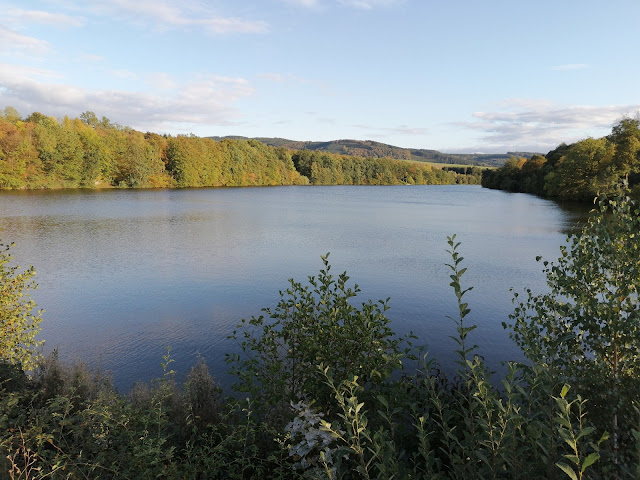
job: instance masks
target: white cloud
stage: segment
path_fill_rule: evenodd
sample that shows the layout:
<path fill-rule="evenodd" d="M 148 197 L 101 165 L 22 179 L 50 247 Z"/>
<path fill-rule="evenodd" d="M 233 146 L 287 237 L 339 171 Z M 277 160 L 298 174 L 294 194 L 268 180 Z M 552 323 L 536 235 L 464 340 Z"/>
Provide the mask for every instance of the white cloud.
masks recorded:
<path fill-rule="evenodd" d="M 314 8 L 319 6 L 319 0 L 282 0 L 285 2 L 296 6 L 300 6 L 310 8 Z"/>
<path fill-rule="evenodd" d="M 159 30 L 194 27 L 199 28 L 210 34 L 261 33 L 268 31 L 268 24 L 263 21 L 244 20 L 240 18 L 218 15 L 209 7 L 194 1 L 156 0 L 94 0 L 90 2 L 75 2 L 77 8 L 97 14 L 113 16 L 125 21 L 150 25 Z"/>
<path fill-rule="evenodd" d="M 203 26 L 208 33 L 215 34 L 248 33 L 264 33 L 268 31 L 268 23 L 261 21 L 246 21 L 241 19 L 235 18 L 211 17 L 211 18 L 200 20 L 188 19 L 186 25 Z"/>
<path fill-rule="evenodd" d="M 159 90 L 172 90 L 178 87 L 177 83 L 170 74 L 162 72 L 158 73 L 146 75 L 146 83 L 152 88 Z"/>
<path fill-rule="evenodd" d="M 589 64 L 563 64 L 565 65 L 552 66 L 551 68 L 552 70 L 561 71 L 567 71 L 580 70 L 589 68 Z"/>
<path fill-rule="evenodd" d="M 490 151 L 525 150 L 548 151 L 563 142 L 570 143 L 591 136 L 599 137 L 608 134 L 614 122 L 622 116 L 640 110 L 640 104 L 630 105 L 611 105 L 605 106 L 573 105 L 569 106 L 559 105 L 543 100 L 512 99 L 499 103 L 497 111 L 483 111 L 473 113 L 474 121 L 466 122 L 457 122 L 455 125 L 475 130 L 481 133 L 480 143 L 476 146 L 479 150 Z"/>
<path fill-rule="evenodd" d="M 335 94 L 331 85 L 324 82 L 298 76 L 291 73 L 278 73 L 272 72 L 270 73 L 260 73 L 256 75 L 259 78 L 266 81 L 281 85 L 285 88 L 291 88 L 295 87 L 300 88 L 310 87 L 315 89 L 324 95 L 329 96 L 334 96 Z"/>
<path fill-rule="evenodd" d="M 264 73 L 256 75 L 259 77 L 259 78 L 276 83 L 284 83 L 286 78 L 286 76 L 282 74 L 278 73 Z"/>
<path fill-rule="evenodd" d="M 310 80 L 300 77 L 294 75 L 290 73 L 283 74 L 281 73 L 261 73 L 256 76 L 262 79 L 272 82 L 277 83 L 297 83 L 299 84 L 312 83 Z"/>
<path fill-rule="evenodd" d="M 105 58 L 101 55 L 85 53 L 81 53 L 80 55 L 79 53 L 79 60 L 94 63 L 99 63 L 104 62 Z"/>
<path fill-rule="evenodd" d="M 0 79 L 3 73 L 7 76 L 12 76 L 18 78 L 38 78 L 44 80 L 48 80 L 56 78 L 61 78 L 61 75 L 53 71 L 21 65 L 13 65 L 0 63 Z M 1 82 L 0 86 L 2 86 Z"/>
<path fill-rule="evenodd" d="M 77 27 L 81 26 L 85 23 L 85 19 L 80 17 L 73 17 L 68 15 L 37 10 L 27 10 L 16 8 L 10 8 L 4 12 L 4 18 L 8 23 L 15 24 L 29 24 L 36 23 L 49 25 L 59 27 Z"/>
<path fill-rule="evenodd" d="M 156 93 L 149 92 L 114 90 L 92 90 L 71 85 L 56 83 L 44 79 L 32 70 L 5 64 L 0 66 L 0 105 L 11 105 L 25 115 L 37 111 L 53 116 L 76 115 L 89 109 L 100 116 L 106 116 L 115 122 L 122 123 L 143 131 L 176 132 L 191 125 L 229 125 L 237 121 L 239 114 L 233 104 L 240 99 L 253 94 L 253 89 L 245 79 L 206 75 L 184 84 L 175 84 L 173 90 Z"/>
<path fill-rule="evenodd" d="M 369 10 L 379 7 L 389 7 L 403 2 L 405 0 L 334 0 L 335 3 L 346 6 L 360 9 Z M 283 2 L 297 6 L 308 8 L 316 8 L 321 6 L 321 0 L 281 0 Z M 329 0 L 325 0 L 326 4 Z"/>
<path fill-rule="evenodd" d="M 139 76 L 135 73 L 131 71 L 124 69 L 118 69 L 116 70 L 112 70 L 111 73 L 114 76 L 121 79 L 137 80 Z"/>
<path fill-rule="evenodd" d="M 336 125 L 337 123 L 336 119 L 329 117 L 318 117 L 317 120 L 318 123 L 329 125 Z"/>
<path fill-rule="evenodd" d="M 11 55 L 42 56 L 51 52 L 50 44 L 46 41 L 20 33 L 26 27 L 33 24 L 42 24 L 64 28 L 81 26 L 84 22 L 84 19 L 63 14 L 54 13 L 38 10 L 28 10 L 17 8 L 5 8 L 0 19 L 0 53 L 10 54 Z M 0 4 L 0 9 L 3 9 L 4 5 Z M 10 29 L 7 25 L 11 25 Z"/>
<path fill-rule="evenodd" d="M 49 44 L 45 41 L 24 35 L 15 31 L 0 25 L 0 53 L 21 54 L 42 55 L 46 53 L 50 50 Z"/>
<path fill-rule="evenodd" d="M 412 127 L 405 125 L 401 125 L 394 127 L 376 127 L 369 125 L 361 124 L 356 124 L 351 126 L 368 131 L 370 136 L 378 138 L 382 138 L 393 135 L 399 135 L 420 136 L 425 135 L 429 132 L 426 128 L 420 127 Z"/>
<path fill-rule="evenodd" d="M 339 0 L 341 4 L 356 8 L 368 10 L 379 7 L 389 7 L 401 3 L 402 0 Z"/>
<path fill-rule="evenodd" d="M 393 128 L 388 128 L 384 130 L 398 134 L 409 135 L 425 135 L 428 133 L 428 129 L 421 127 L 410 127 L 405 125 L 401 125 L 401 126 Z"/>

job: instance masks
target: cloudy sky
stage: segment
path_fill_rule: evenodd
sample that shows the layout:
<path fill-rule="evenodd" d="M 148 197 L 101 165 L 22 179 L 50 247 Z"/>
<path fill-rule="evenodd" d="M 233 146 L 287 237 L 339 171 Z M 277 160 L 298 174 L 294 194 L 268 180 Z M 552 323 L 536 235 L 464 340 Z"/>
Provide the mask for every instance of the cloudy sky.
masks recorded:
<path fill-rule="evenodd" d="M 138 130 L 172 134 L 274 136 L 303 140 L 369 139 L 400 146 L 436 149 L 447 152 L 547 151 L 561 142 L 605 135 L 619 117 L 640 112 L 639 0 L 503 0 L 0 0 L 0 107 L 13 106 L 24 116 L 36 111 L 57 117 L 90 111 Z"/>

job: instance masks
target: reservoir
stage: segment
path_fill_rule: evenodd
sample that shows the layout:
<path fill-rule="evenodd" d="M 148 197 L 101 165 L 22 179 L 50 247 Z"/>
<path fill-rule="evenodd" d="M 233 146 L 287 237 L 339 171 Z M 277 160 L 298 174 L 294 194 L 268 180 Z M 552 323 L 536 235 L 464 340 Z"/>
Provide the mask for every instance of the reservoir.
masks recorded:
<path fill-rule="evenodd" d="M 544 292 L 546 284 L 537 255 L 555 261 L 567 233 L 584 221 L 586 209 L 568 207 L 530 195 L 483 189 L 478 186 L 318 186 L 219 189 L 12 191 L 0 192 L 0 242 L 16 244 L 12 251 L 16 264 L 36 267 L 38 288 L 31 296 L 44 312 L 40 338 L 45 340 L 45 354 L 56 348 L 63 361 L 83 360 L 92 367 L 110 371 L 120 391 L 127 391 L 135 381 L 161 377 L 161 359 L 169 345 L 179 381 L 200 355 L 205 358 L 214 377 L 224 386 L 230 386 L 224 354 L 238 352 L 238 345 L 227 338 L 241 319 L 261 314 L 261 308 L 275 306 L 290 277 L 303 282 L 322 267 L 321 256 L 328 253 L 334 276 L 344 271 L 362 289 L 355 302 L 390 298 L 387 314 L 397 334 L 414 333 L 422 345 L 449 370 L 453 361 L 455 326 L 446 317 L 457 313 L 456 299 L 450 285 L 446 236 L 456 234 L 467 271 L 462 280 L 463 288 L 474 286 L 465 298 L 471 309 L 468 321 L 479 325 L 470 337 L 492 368 L 499 369 L 501 361 L 521 359 L 502 324 L 513 310 L 511 289 Z"/>

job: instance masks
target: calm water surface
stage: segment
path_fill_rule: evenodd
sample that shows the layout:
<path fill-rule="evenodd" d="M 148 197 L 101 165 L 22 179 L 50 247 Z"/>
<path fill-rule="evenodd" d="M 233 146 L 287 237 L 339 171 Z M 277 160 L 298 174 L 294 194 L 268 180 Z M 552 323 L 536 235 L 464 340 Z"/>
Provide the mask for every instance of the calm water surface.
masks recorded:
<path fill-rule="evenodd" d="M 275 305 L 289 278 L 304 280 L 321 268 L 320 256 L 329 252 L 334 272 L 346 271 L 361 288 L 361 301 L 391 297 L 389 315 L 398 334 L 412 331 L 445 366 L 451 365 L 454 342 L 447 337 L 456 331 L 446 316 L 456 314 L 455 298 L 448 284 L 446 235 L 457 234 L 468 271 L 462 282 L 475 288 L 467 295 L 472 312 L 468 319 L 480 325 L 472 339 L 492 366 L 497 367 L 501 361 L 520 358 L 501 325 L 513 309 L 509 288 L 543 290 L 546 286 L 536 255 L 555 260 L 566 234 L 585 214 L 533 196 L 483 189 L 476 186 L 426 186 L 356 187 L 338 186 L 176 190 L 136 190 L 31 192 L 1 192 L 0 197 L 0 240 L 17 243 L 12 253 L 20 266 L 35 265 L 39 289 L 31 295 L 45 312 L 41 328 L 47 352 L 57 348 L 62 359 L 84 361 L 112 372 L 118 388 L 126 391 L 135 380 L 147 380 L 161 375 L 160 362 L 167 346 L 171 346 L 175 370 L 183 376 L 199 354 L 205 357 L 214 375 L 224 384 L 229 384 L 223 354 L 237 351 L 237 345 L 226 339 L 240 319 L 259 314 L 262 307 Z"/>

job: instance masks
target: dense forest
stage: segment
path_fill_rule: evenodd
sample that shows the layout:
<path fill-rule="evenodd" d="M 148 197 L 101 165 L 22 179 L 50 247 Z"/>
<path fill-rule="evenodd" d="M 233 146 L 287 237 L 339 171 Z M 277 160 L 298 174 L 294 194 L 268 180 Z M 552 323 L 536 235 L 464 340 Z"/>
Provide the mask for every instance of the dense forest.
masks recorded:
<path fill-rule="evenodd" d="M 471 153 L 459 154 L 443 153 L 436 150 L 404 148 L 368 140 L 300 141 L 269 137 L 255 137 L 254 139 L 270 146 L 283 147 L 292 150 L 306 150 L 319 151 L 344 155 L 374 158 L 388 158 L 446 164 L 454 164 L 474 166 L 501 166 L 512 156 L 516 156 L 528 158 L 536 154 L 528 152 L 508 152 L 504 154 L 491 154 Z M 246 140 L 250 138 L 235 136 L 226 137 L 208 137 L 219 141 L 225 139 L 242 139 Z"/>
<path fill-rule="evenodd" d="M 609 193 L 615 190 L 621 180 L 625 179 L 634 190 L 634 195 L 638 193 L 640 181 L 640 116 L 633 118 L 623 118 L 614 125 L 610 135 L 598 139 L 588 138 L 569 145 L 563 143 L 545 156 L 535 155 L 528 159 L 512 157 L 500 169 L 483 171 L 482 182 L 483 187 L 519 192 L 531 193 L 546 197 L 564 200 L 591 201 L 596 195 Z"/>
<path fill-rule="evenodd" d="M 219 141 L 188 135 L 173 136 L 144 133 L 112 123 L 105 116 L 100 119 L 92 112 L 85 112 L 78 118 L 66 117 L 60 121 L 37 112 L 23 119 L 15 109 L 8 106 L 0 117 L 0 189 L 35 189 L 128 187 L 135 188 L 288 185 L 323 184 L 361 184 L 366 185 L 479 183 L 481 173 L 477 168 L 460 171 L 444 170 L 420 163 L 387 158 L 370 158 L 305 151 L 296 152 L 282 147 L 268 146 L 256 140 L 224 139 Z"/>

